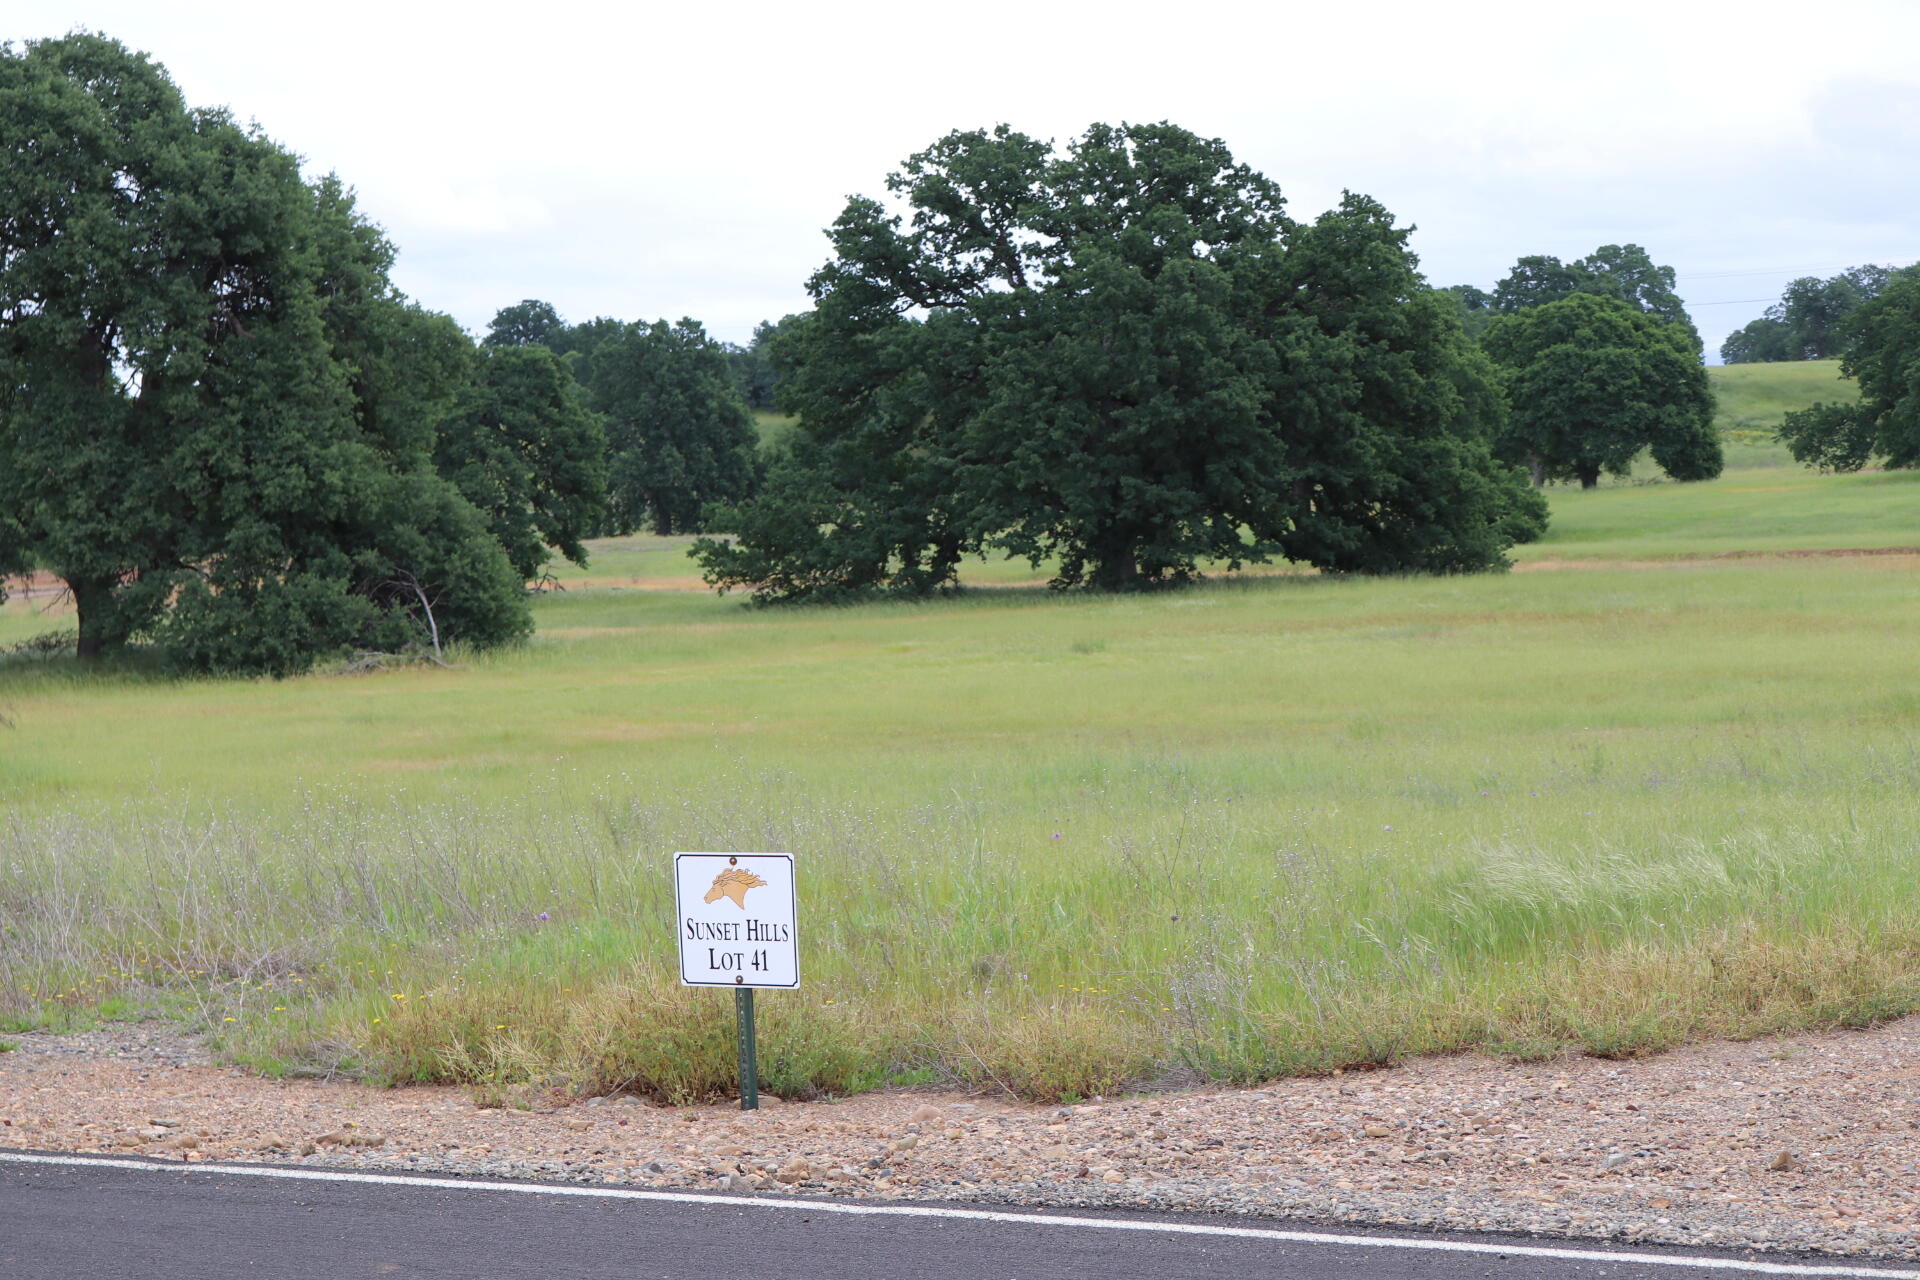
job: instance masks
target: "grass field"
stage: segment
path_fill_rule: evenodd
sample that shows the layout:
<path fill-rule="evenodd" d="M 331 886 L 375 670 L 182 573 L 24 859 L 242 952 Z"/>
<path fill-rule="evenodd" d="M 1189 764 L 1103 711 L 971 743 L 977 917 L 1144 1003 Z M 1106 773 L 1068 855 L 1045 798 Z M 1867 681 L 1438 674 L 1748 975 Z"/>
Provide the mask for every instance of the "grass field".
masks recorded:
<path fill-rule="evenodd" d="M 1721 436 L 1728 470 L 1792 465 L 1792 459 L 1773 434 L 1786 413 L 1823 401 L 1853 400 L 1858 391 L 1852 382 L 1841 378 L 1839 360 L 1710 366 L 1707 370 L 1716 400 L 1715 426 Z"/>
<path fill-rule="evenodd" d="M 1716 399 L 1716 426 L 1722 431 L 1750 431 L 1770 433 L 1788 411 L 1804 408 L 1821 401 L 1851 400 L 1858 393 L 1851 382 L 1841 377 L 1839 360 L 1812 361 L 1711 366 L 1708 371 Z"/>
<path fill-rule="evenodd" d="M 1555 530 L 1511 575 L 1357 581 L 1268 573 L 1156 597 L 1070 597 L 1001 584 L 924 604 L 762 611 L 688 589 L 683 539 L 613 539 L 567 590 L 540 598 L 535 642 L 440 669 L 248 683 L 79 674 L 63 664 L 10 662 L 0 676 L 0 1031 L 162 1007 L 213 1033 L 231 1055 L 268 1069 L 459 1079 L 503 1098 L 538 1087 L 709 1096 L 731 1081 L 730 1001 L 673 983 L 668 856 L 676 849 L 792 849 L 801 865 L 804 987 L 763 999 L 762 1057 L 771 1087 L 796 1095 L 910 1080 L 972 1081 L 1051 1098 L 1191 1078 L 1253 1079 L 1449 1050 L 1634 1054 L 1703 1036 L 1867 1022 L 1920 1008 L 1920 655 L 1914 555 L 1785 554 L 1920 545 L 1920 480 L 1759 468 L 1711 483 L 1554 492 Z M 0 610 L 0 644 L 50 625 L 17 601 Z M 1009 584 L 1026 566 L 982 566 Z"/>
<path fill-rule="evenodd" d="M 791 416 L 768 411 L 755 411 L 753 415 L 760 448 L 765 449 L 777 446 L 791 430 L 796 420 Z"/>
<path fill-rule="evenodd" d="M 1546 538 L 1514 549 L 1513 558 L 1521 567 L 1540 568 L 1566 562 L 1673 561 L 1763 553 L 1920 550 L 1920 472 L 1871 472 L 1834 477 L 1789 464 L 1731 470 L 1712 484 L 1678 485 L 1670 482 L 1608 485 L 1588 493 L 1567 485 L 1552 489 L 1553 519 Z M 637 535 L 597 542 L 588 567 L 558 566 L 555 576 L 573 593 L 583 588 L 703 590 L 697 564 L 686 555 L 692 538 Z M 971 586 L 1039 585 L 1050 575 L 1046 566 L 1036 570 L 1023 561 L 972 561 L 962 566 L 961 581 Z M 1247 577 L 1287 572 L 1284 566 L 1256 566 Z M 6 643 L 8 625 L 0 614 L 0 643 Z"/>

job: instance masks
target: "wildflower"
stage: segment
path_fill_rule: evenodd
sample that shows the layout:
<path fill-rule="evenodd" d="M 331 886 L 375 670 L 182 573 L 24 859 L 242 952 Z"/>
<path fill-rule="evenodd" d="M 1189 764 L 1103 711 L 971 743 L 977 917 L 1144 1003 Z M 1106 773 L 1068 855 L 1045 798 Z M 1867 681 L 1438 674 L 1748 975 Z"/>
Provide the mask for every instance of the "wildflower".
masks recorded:
<path fill-rule="evenodd" d="M 537 920 L 545 921 L 550 919 L 549 913 L 545 912 L 538 913 Z"/>
<path fill-rule="evenodd" d="M 222 1018 L 224 1023 L 231 1023 L 237 1021 L 237 1019 L 230 1016 Z"/>

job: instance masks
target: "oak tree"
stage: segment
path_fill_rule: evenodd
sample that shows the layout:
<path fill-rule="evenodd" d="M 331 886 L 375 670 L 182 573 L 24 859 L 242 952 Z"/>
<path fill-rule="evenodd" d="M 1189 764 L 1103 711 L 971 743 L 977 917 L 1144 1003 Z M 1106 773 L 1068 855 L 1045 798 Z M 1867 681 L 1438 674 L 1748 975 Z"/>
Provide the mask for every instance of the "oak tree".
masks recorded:
<path fill-rule="evenodd" d="M 737 502 L 749 495 L 755 479 L 754 424 L 734 380 L 725 349 L 692 319 L 675 323 L 629 324 L 601 337 L 586 356 L 591 403 L 604 419 L 609 454 L 607 491 L 613 527 L 624 532 L 648 524 L 658 535 L 697 531 L 708 504 Z"/>
<path fill-rule="evenodd" d="M 0 49 L 0 513 L 0 561 L 27 559 L 65 580 L 78 609 L 81 657 L 96 658 L 144 634 L 188 666 L 287 673 L 348 644 L 390 645 L 415 632 L 428 603 L 438 602 L 434 622 L 456 638 L 486 644 L 525 634 L 529 617 L 510 567 L 472 508 L 432 472 L 433 414 L 451 398 L 459 369 L 440 323 L 400 298 L 387 279 L 393 251 L 337 181 L 304 182 L 294 156 L 219 111 L 189 108 L 161 67 L 107 38 L 83 34 Z M 420 587 L 403 597 L 389 586 L 402 574 Z"/>
<path fill-rule="evenodd" d="M 948 134 L 887 180 L 898 207 L 856 197 L 830 230 L 835 256 L 809 283 L 817 307 L 775 350 L 791 367 L 782 398 L 801 420 L 761 495 L 730 515 L 736 538 L 697 545 L 710 583 L 755 586 L 759 598 L 797 598 L 879 588 L 924 592 L 951 583 L 964 556 L 994 550 L 1058 564 L 1056 585 L 1145 586 L 1186 580 L 1207 560 L 1232 566 L 1277 555 L 1343 571 L 1499 567 L 1515 534 L 1537 529 L 1544 509 L 1489 449 L 1499 403 L 1489 368 L 1463 336 L 1452 303 L 1427 288 L 1387 211 L 1358 195 L 1312 224 L 1288 219 L 1278 189 L 1213 141 L 1168 124 L 1095 126 L 1063 150 L 1006 128 Z"/>
<path fill-rule="evenodd" d="M 1768 307 L 1763 315 L 1727 337 L 1719 352 L 1726 363 L 1738 363 L 1827 359 L 1844 354 L 1847 322 L 1861 306 L 1875 298 L 1894 276 L 1887 267 L 1870 264 L 1849 269 L 1828 279 L 1801 277 L 1787 284 L 1779 301 Z"/>
<path fill-rule="evenodd" d="M 435 465 L 486 518 L 488 527 L 523 580 L 535 578 L 554 549 L 577 565 L 587 563 L 583 541 L 597 529 L 606 512 L 606 435 L 600 419 L 585 407 L 583 392 L 559 358 L 541 344 L 483 346 L 474 356 L 466 385 L 438 431 Z"/>
<path fill-rule="evenodd" d="M 1677 480 L 1703 480 L 1720 474 L 1722 449 L 1712 425 L 1713 397 L 1689 330 L 1613 297 L 1577 291 L 1561 299 L 1500 317 L 1489 329 L 1483 346 L 1505 373 L 1510 416 L 1499 438 L 1500 455 L 1528 467 L 1537 486 L 1551 480 L 1578 480 L 1584 489 L 1594 487 L 1603 473 L 1626 474 L 1634 457 L 1646 448 L 1665 472 Z"/>
<path fill-rule="evenodd" d="M 784 334 L 790 332 L 801 316 L 787 315 L 777 322 L 763 321 L 755 325 L 750 343 L 744 347 L 728 344 L 726 348 L 733 368 L 736 384 L 749 408 L 755 410 L 770 410 L 776 407 L 779 375 L 772 353 L 776 341 Z"/>
<path fill-rule="evenodd" d="M 539 345 L 551 346 L 554 338 L 566 327 L 554 307 L 543 300 L 528 299 L 498 311 L 488 327 L 488 331 L 482 341 L 488 347 Z"/>
<path fill-rule="evenodd" d="M 1853 472 L 1877 457 L 1889 468 L 1920 467 L 1920 268 L 1909 268 L 1893 274 L 1873 298 L 1861 304 L 1843 324 L 1842 374 L 1857 380 L 1860 396 L 1853 404 L 1824 403 L 1787 415 L 1779 433 L 1797 460 L 1828 470 Z"/>
<path fill-rule="evenodd" d="M 1654 263 L 1646 250 L 1637 244 L 1602 246 L 1586 257 L 1565 264 L 1552 255 L 1533 255 L 1520 258 L 1511 272 L 1494 288 L 1491 308 L 1502 314 L 1511 314 L 1580 293 L 1614 298 L 1635 308 L 1691 330 L 1691 322 L 1675 289 L 1676 277 L 1672 268 Z"/>

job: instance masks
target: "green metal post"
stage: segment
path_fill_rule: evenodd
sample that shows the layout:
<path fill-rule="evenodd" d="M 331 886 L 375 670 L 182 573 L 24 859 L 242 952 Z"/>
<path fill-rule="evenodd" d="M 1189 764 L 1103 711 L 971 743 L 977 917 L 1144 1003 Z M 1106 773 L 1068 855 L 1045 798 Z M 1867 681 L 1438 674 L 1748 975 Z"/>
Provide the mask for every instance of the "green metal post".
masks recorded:
<path fill-rule="evenodd" d="M 740 1093 L 740 1106 L 743 1111 L 757 1109 L 758 1103 L 754 1000 L 754 989 L 740 987 L 736 992 L 736 1011 Z"/>

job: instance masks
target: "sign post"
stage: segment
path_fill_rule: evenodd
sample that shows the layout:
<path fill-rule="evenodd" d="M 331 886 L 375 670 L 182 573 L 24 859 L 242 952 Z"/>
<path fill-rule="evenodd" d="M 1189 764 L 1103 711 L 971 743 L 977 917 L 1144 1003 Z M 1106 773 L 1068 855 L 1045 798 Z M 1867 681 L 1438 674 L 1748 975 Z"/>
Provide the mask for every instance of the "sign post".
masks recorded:
<path fill-rule="evenodd" d="M 741 1108 L 749 1111 L 758 1107 L 757 1060 L 754 995 L 757 988 L 793 988 L 799 985 L 797 921 L 793 856 L 784 853 L 675 853 L 676 919 L 682 985 L 733 987 L 735 992 Z"/>
<path fill-rule="evenodd" d="M 735 991 L 736 1017 L 736 1033 L 738 1053 L 738 1075 L 742 1110 L 752 1110 L 758 1107 L 755 1013 L 754 1004 L 754 989 L 742 987 Z"/>

